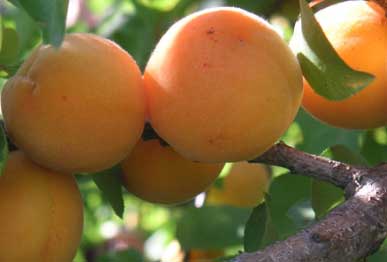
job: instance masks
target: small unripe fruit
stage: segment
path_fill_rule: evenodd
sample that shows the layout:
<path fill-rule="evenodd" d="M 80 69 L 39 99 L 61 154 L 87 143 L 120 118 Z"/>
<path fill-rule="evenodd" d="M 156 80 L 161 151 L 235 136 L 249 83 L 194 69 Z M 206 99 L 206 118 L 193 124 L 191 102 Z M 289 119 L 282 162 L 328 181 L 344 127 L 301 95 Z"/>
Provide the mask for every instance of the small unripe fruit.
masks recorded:
<path fill-rule="evenodd" d="M 371 1 L 346 1 L 326 7 L 315 14 L 316 19 L 320 24 L 325 34 L 332 45 L 341 58 L 351 67 L 357 70 L 370 73 L 376 77 L 371 84 L 351 97 L 340 101 L 331 101 L 317 94 L 305 79 L 304 84 L 305 91 L 302 104 L 307 111 L 320 120 L 334 126 L 352 129 L 366 129 L 378 127 L 386 125 L 387 121 L 387 75 L 386 71 L 387 65 L 387 21 L 384 10 L 377 4 Z M 298 21 L 290 45 L 295 52 L 299 52 L 301 37 L 301 25 Z"/>
<path fill-rule="evenodd" d="M 193 249 L 188 252 L 187 257 L 185 261 L 190 262 L 208 262 L 213 261 L 217 258 L 219 258 L 225 255 L 224 251 L 220 250 L 205 250 L 197 249 Z"/>
<path fill-rule="evenodd" d="M 259 17 L 237 8 L 221 7 L 192 14 L 175 23 L 165 34 L 157 45 L 145 69 L 144 80 L 151 123 L 159 135 L 165 140 L 179 153 L 190 160 L 206 162 L 231 162 L 254 158 L 269 148 L 285 131 L 293 120 L 301 103 L 302 91 L 302 77 L 298 62 L 287 45 L 269 24 Z"/>
<path fill-rule="evenodd" d="M 142 83 L 141 72 L 133 59 L 120 47 L 109 40 L 90 34 L 71 34 L 66 36 L 61 47 L 57 49 L 51 46 L 45 45 L 38 47 L 24 63 L 14 77 L 9 80 L 2 91 L 2 110 L 7 131 L 13 142 L 29 156 L 32 160 L 45 167 L 63 172 L 93 172 L 108 168 L 124 159 L 137 142 L 144 126 L 145 98 Z"/>
<path fill-rule="evenodd" d="M 224 179 L 222 184 L 219 189 L 214 185 L 209 191 L 207 197 L 207 203 L 213 205 L 226 205 L 249 208 L 256 206 L 264 199 L 264 194 L 267 190 L 269 185 L 269 180 L 270 174 L 268 169 L 266 166 L 259 164 L 244 162 L 240 162 L 236 163 L 233 163 L 227 175 Z"/>
<path fill-rule="evenodd" d="M 15 151 L 9 154 L 3 174 L 0 178 L 0 223 L 0 261 L 6 261 L 51 262 L 55 261 L 62 262 L 71 262 L 81 241 L 83 222 L 83 209 L 81 196 L 74 177 L 68 174 L 63 174 L 48 170 L 37 165 L 30 160 L 20 151 Z"/>
<path fill-rule="evenodd" d="M 198 194 L 206 190 L 216 178 L 223 167 L 223 164 L 210 164 L 193 162 L 184 158 L 177 153 L 169 146 L 162 146 L 157 138 L 152 140 L 140 141 L 131 153 L 122 163 L 124 184 L 128 191 L 142 199 L 150 202 L 168 204 L 172 204 L 184 202 L 193 198 Z"/>

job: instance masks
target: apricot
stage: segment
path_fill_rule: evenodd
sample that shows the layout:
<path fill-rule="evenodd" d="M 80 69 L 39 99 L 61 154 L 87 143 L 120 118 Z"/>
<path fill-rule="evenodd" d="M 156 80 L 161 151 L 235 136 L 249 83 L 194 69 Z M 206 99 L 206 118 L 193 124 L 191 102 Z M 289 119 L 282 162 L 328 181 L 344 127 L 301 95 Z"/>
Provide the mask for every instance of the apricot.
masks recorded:
<path fill-rule="evenodd" d="M 240 162 L 231 164 L 232 165 L 220 188 L 213 186 L 210 189 L 207 195 L 207 203 L 211 205 L 228 205 L 237 207 L 248 208 L 257 206 L 264 198 L 264 193 L 268 190 L 270 174 L 268 167 L 260 164 L 254 164 L 246 162 Z"/>
<path fill-rule="evenodd" d="M 137 142 L 143 129 L 145 109 L 145 98 L 142 82 L 141 72 L 133 59 L 122 49 L 114 43 L 106 39 L 90 34 L 68 34 L 59 50 L 47 45 L 39 46 L 24 63 L 13 78 L 7 82 L 2 92 L 2 109 L 6 129 L 12 141 L 34 161 L 41 165 L 51 169 L 63 172 L 93 172 L 108 168 L 124 159 Z"/>
<path fill-rule="evenodd" d="M 21 151 L 15 151 L 9 154 L 3 174 L 0 178 L 0 223 L 0 261 L 11 261 L 50 262 L 54 261 L 63 262 L 71 262 L 75 255 L 81 239 L 83 224 L 83 209 L 81 196 L 73 176 L 59 173 L 40 167 L 27 158 Z"/>
<path fill-rule="evenodd" d="M 214 259 L 224 256 L 225 254 L 223 250 L 206 250 L 196 249 L 192 249 L 187 253 L 187 257 L 185 261 L 190 262 L 210 262 L 214 261 Z"/>
<path fill-rule="evenodd" d="M 387 62 L 387 19 L 384 14 L 384 10 L 377 4 L 371 1 L 347 1 L 332 5 L 319 11 L 314 15 L 320 24 L 325 34 L 340 57 L 351 67 L 357 70 L 368 72 L 375 76 L 374 81 L 368 86 L 351 97 L 340 101 L 331 101 L 317 94 L 311 87 L 305 79 L 304 84 L 305 91 L 302 103 L 304 108 L 315 117 L 326 123 L 337 127 L 353 129 L 366 129 L 384 126 L 387 122 L 387 94 L 386 90 L 387 86 L 387 76 L 386 72 Z M 296 53 L 300 49 L 301 31 L 300 23 L 298 22 L 295 27 L 295 32 L 290 45 Z"/>
<path fill-rule="evenodd" d="M 157 138 L 152 140 L 140 141 L 131 153 L 122 163 L 124 185 L 129 192 L 144 200 L 155 203 L 172 204 L 184 202 L 190 200 L 198 194 L 206 190 L 216 178 L 223 167 L 223 164 L 210 164 L 193 162 L 184 158 L 177 153 L 169 146 L 162 146 Z"/>
<path fill-rule="evenodd" d="M 302 76 L 298 62 L 286 44 L 268 23 L 256 16 L 241 9 L 229 7 L 220 7 L 206 10 L 192 14 L 175 23 L 162 37 L 152 54 L 145 69 L 144 80 L 150 120 L 157 133 L 179 153 L 188 159 L 205 162 L 230 162 L 254 158 L 271 146 L 285 131 L 293 120 L 300 106 L 302 95 Z"/>

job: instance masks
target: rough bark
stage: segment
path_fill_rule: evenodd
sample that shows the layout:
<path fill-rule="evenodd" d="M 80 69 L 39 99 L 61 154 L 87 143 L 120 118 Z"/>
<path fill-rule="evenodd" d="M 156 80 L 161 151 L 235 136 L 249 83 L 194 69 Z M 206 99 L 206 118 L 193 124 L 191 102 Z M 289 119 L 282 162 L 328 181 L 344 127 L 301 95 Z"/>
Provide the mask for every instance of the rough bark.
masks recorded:
<path fill-rule="evenodd" d="M 276 243 L 258 252 L 241 254 L 232 261 L 237 262 L 347 262 L 352 262 L 366 257 L 376 251 L 387 235 L 387 165 L 381 165 L 374 168 L 356 167 L 309 154 L 303 152 L 279 143 L 257 158 L 250 161 L 285 167 L 295 173 L 329 182 L 339 187 L 344 188 L 347 199 L 343 204 L 333 210 L 321 221 L 285 240 Z"/>

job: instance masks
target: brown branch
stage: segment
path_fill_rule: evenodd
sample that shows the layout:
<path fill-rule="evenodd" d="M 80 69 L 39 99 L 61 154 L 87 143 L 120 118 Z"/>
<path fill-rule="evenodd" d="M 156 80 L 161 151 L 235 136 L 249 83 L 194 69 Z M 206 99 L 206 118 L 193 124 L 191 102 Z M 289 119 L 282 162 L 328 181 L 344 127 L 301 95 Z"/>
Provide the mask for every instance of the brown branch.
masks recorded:
<path fill-rule="evenodd" d="M 321 221 L 291 237 L 267 247 L 263 250 L 253 253 L 243 253 L 235 258 L 232 262 L 352 262 L 368 256 L 377 250 L 387 235 L 387 164 L 372 168 L 360 168 L 305 153 L 280 143 L 274 146 L 261 156 L 251 161 L 286 167 L 300 175 L 309 176 L 332 183 L 337 186 L 344 188 L 348 198 L 346 202 L 333 210 Z"/>
<path fill-rule="evenodd" d="M 387 0 L 370 0 L 374 2 L 375 2 L 384 9 L 386 18 L 387 16 Z"/>
<path fill-rule="evenodd" d="M 343 189 L 352 181 L 359 178 L 362 174 L 364 168 L 356 167 L 347 164 L 332 160 L 323 157 L 317 156 L 300 151 L 288 146 L 281 142 L 271 148 L 259 157 L 249 161 L 250 162 L 262 163 L 284 167 L 288 169 L 293 173 L 301 175 L 308 176 L 331 183 Z"/>

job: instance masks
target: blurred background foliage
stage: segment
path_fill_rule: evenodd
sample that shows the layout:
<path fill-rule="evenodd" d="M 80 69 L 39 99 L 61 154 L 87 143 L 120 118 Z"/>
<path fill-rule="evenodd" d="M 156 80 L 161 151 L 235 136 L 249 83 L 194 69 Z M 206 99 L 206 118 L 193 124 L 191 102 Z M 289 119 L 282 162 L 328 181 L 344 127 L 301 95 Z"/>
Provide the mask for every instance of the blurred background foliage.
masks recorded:
<path fill-rule="evenodd" d="M 201 194 L 191 202 L 175 206 L 154 205 L 143 201 L 125 192 L 117 192 L 123 199 L 123 206 L 108 193 L 101 194 L 97 179 L 92 179 L 88 176 L 77 176 L 84 201 L 85 213 L 85 225 L 82 243 L 74 262 L 164 261 L 169 262 L 194 261 L 213 261 L 199 259 L 198 251 L 211 251 L 214 256 L 232 256 L 245 249 L 252 251 L 285 237 L 319 219 L 343 200 L 342 192 L 332 186 L 303 177 L 290 176 L 285 169 L 273 167 L 271 185 L 265 203 L 252 210 L 227 206 L 210 206 L 205 203 L 205 194 Z M 238 6 L 263 17 L 271 23 L 286 41 L 290 40 L 293 26 L 299 14 L 298 0 L 106 0 L 69 0 L 66 23 L 66 32 L 90 32 L 112 39 L 129 52 L 143 69 L 152 50 L 163 33 L 178 19 L 192 12 L 214 6 Z M 288 144 L 310 153 L 321 155 L 349 163 L 364 165 L 375 165 L 387 160 L 387 131 L 384 127 L 373 130 L 355 131 L 333 128 L 317 121 L 301 109 L 296 119 L 282 139 Z M 44 37 L 58 41 L 54 31 L 45 35 L 41 33 L 40 24 L 35 22 L 26 12 L 6 1 L 0 0 L 1 23 L 0 86 L 15 72 L 20 64 L 36 45 L 40 44 Z M 387 261 L 387 246 L 366 261 Z M 122 220 L 114 212 L 123 212 Z M 9 1 L 15 4 L 21 1 Z"/>

